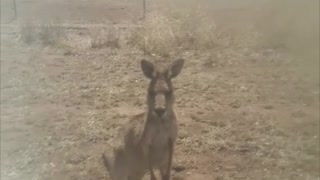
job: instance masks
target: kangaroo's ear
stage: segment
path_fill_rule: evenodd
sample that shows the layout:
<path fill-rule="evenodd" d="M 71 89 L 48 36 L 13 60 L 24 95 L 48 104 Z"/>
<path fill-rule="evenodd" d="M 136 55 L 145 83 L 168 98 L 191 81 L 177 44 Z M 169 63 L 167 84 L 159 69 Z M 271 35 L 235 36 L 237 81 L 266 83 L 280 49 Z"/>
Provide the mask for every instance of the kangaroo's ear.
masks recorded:
<path fill-rule="evenodd" d="M 154 64 L 146 60 L 141 60 L 141 68 L 144 74 L 147 78 L 151 79 L 155 77 L 155 68 Z"/>
<path fill-rule="evenodd" d="M 179 59 L 175 61 L 174 61 L 168 69 L 168 77 L 171 79 L 177 77 L 180 73 L 184 64 L 184 59 Z"/>

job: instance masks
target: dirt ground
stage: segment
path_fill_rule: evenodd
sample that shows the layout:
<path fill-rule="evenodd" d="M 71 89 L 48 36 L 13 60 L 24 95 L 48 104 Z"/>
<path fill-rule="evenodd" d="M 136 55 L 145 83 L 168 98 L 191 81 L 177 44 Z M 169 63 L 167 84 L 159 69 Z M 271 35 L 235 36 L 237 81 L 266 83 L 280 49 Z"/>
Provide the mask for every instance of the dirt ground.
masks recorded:
<path fill-rule="evenodd" d="M 129 46 L 96 48 L 54 48 L 22 43 L 19 39 L 19 23 L 32 19 L 41 22 L 51 18 L 56 18 L 71 26 L 80 23 L 89 27 L 69 29 L 69 31 L 83 38 L 92 31 L 97 32 L 96 28 L 89 28 L 93 24 L 101 24 L 113 26 L 124 25 L 129 28 L 117 29 L 125 34 L 137 21 L 141 13 L 141 6 L 135 1 L 130 2 L 100 1 L 54 1 L 20 0 L 18 6 L 18 18 L 10 24 L 3 24 L 10 21 L 12 14 L 9 7 L 2 13 L 1 38 L 1 180 L 36 180 L 40 179 L 93 180 L 108 179 L 101 160 L 101 153 L 110 147 L 108 143 L 124 120 L 145 109 L 145 96 L 147 81 L 140 70 L 139 61 L 144 58 L 153 60 L 161 63 L 181 57 L 187 59 L 182 74 L 175 80 L 176 94 L 176 109 L 179 119 L 179 135 L 175 153 L 172 173 L 175 180 L 238 180 L 242 179 L 263 180 L 319 180 L 319 89 L 318 64 L 302 66 L 294 57 L 280 51 L 269 49 L 249 49 L 241 53 L 235 50 L 221 49 L 203 52 L 189 50 L 179 54 L 175 57 L 165 58 L 144 55 L 142 51 Z M 10 7 L 10 0 L 1 1 L 2 6 Z"/>

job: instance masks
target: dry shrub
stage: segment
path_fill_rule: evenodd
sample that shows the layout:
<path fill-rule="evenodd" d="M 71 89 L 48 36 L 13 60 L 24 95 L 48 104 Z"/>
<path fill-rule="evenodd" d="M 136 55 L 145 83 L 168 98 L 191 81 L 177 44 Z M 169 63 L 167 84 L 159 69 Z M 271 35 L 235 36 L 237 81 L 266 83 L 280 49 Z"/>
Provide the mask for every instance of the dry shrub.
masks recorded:
<path fill-rule="evenodd" d="M 275 49 L 280 48 L 290 50 L 300 57 L 315 60 L 319 59 L 319 0 L 313 0 L 306 1 L 296 0 L 286 0 L 280 1 L 274 0 L 254 1 L 239 3 L 202 0 L 197 1 L 193 0 L 154 0 L 149 7 L 154 3 L 158 13 L 147 14 L 147 19 L 142 22 L 142 28 L 138 29 L 132 36 L 130 42 L 136 45 L 150 54 L 170 55 L 170 53 L 182 49 L 200 49 L 202 50 L 222 47 L 234 49 L 246 47 L 251 48 L 255 46 Z M 229 12 L 234 16 L 240 15 L 246 18 L 242 19 L 235 17 L 240 22 L 224 22 L 223 19 L 230 16 Z M 215 16 L 217 11 L 226 12 L 218 17 Z M 151 12 L 155 10 L 147 9 Z"/>
<path fill-rule="evenodd" d="M 88 49 L 92 48 L 91 47 L 91 43 L 92 39 L 91 36 L 81 33 L 70 32 L 64 36 L 66 37 L 59 43 L 63 46 L 59 46 L 69 50 L 70 51 L 66 53 L 68 54 L 72 54 L 74 53 L 73 51 Z"/>
<path fill-rule="evenodd" d="M 146 53 L 151 54 L 155 54 L 163 56 L 167 56 L 176 51 L 183 49 L 208 49 L 220 46 L 225 46 L 228 41 L 224 41 L 223 35 L 216 26 L 212 19 L 208 18 L 208 16 L 200 10 L 192 11 L 176 11 L 164 12 L 156 12 L 148 14 L 146 19 L 141 23 L 142 27 L 137 29 L 132 35 L 129 42 L 132 44 L 136 45 L 141 49 L 145 50 Z"/>
<path fill-rule="evenodd" d="M 151 54 L 157 54 L 165 56 L 169 55 L 170 51 L 175 47 L 179 45 L 178 44 L 176 32 L 179 31 L 179 27 L 178 22 L 173 19 L 169 19 L 168 17 L 164 16 L 159 13 L 152 13 L 154 14 L 149 14 L 147 19 L 143 22 L 142 27 L 137 29 L 133 34 L 129 42 L 134 44 L 138 46 L 139 48 L 144 49 L 146 53 Z"/>
<path fill-rule="evenodd" d="M 78 50 L 99 49 L 107 48 L 112 49 L 119 49 L 127 38 L 124 33 L 119 31 L 118 29 L 114 27 L 100 28 L 89 28 L 91 27 L 75 31 L 71 31 L 66 34 L 65 33 L 65 38 L 59 43 L 66 47 L 70 48 L 74 50 Z"/>
<path fill-rule="evenodd" d="M 172 11 L 169 15 L 174 18 L 180 20 L 180 29 L 181 35 L 180 39 L 182 45 L 183 43 L 188 47 L 195 48 L 208 49 L 219 46 L 224 46 L 226 41 L 221 41 L 223 37 L 223 34 L 215 23 L 213 19 L 208 16 L 202 8 L 198 8 L 191 11 L 187 9 L 183 11 Z"/>
<path fill-rule="evenodd" d="M 118 30 L 114 28 L 111 28 L 107 29 L 103 29 L 96 33 L 91 35 L 92 38 L 91 43 L 91 48 L 102 48 L 106 47 L 113 48 L 120 48 L 120 36 Z"/>
<path fill-rule="evenodd" d="M 120 48 L 121 44 L 121 40 L 120 35 L 118 29 L 114 28 L 102 29 L 94 30 L 90 29 L 89 31 L 85 30 L 78 32 L 67 32 L 66 27 L 59 26 L 58 24 L 44 24 L 38 25 L 27 23 L 23 25 L 22 24 L 20 34 L 20 39 L 24 42 L 29 44 L 32 43 L 37 43 L 46 46 L 63 47 L 61 48 L 71 47 L 79 49 L 100 48 Z"/>
<path fill-rule="evenodd" d="M 30 43 L 34 42 L 36 39 L 36 30 L 34 26 L 28 23 L 27 24 L 23 24 L 20 28 L 20 40 L 24 42 L 29 44 Z"/>
<path fill-rule="evenodd" d="M 63 29 L 62 27 L 55 25 L 50 24 L 47 24 L 40 26 L 39 37 L 40 40 L 43 45 L 57 45 L 61 40 L 64 34 Z"/>
<path fill-rule="evenodd" d="M 63 28 L 57 25 L 51 24 L 46 24 L 38 25 L 30 23 L 25 23 L 27 24 L 22 25 L 20 31 L 20 39 L 24 42 L 29 44 L 30 43 L 39 43 L 45 46 L 52 45 L 56 45 L 60 43 L 64 35 Z"/>
<path fill-rule="evenodd" d="M 155 54 L 163 56 L 167 56 L 175 52 L 182 50 L 201 50 L 203 51 L 215 49 L 234 49 L 251 47 L 255 45 L 258 35 L 253 27 L 252 23 L 241 24 L 240 27 L 228 26 L 220 21 L 215 15 L 212 8 L 220 3 L 207 0 L 201 0 L 197 1 L 193 0 L 154 0 L 150 6 L 154 3 L 155 8 L 157 11 L 147 14 L 147 18 L 141 23 L 141 27 L 134 32 L 129 42 L 137 46 L 141 49 L 144 49 L 147 54 Z"/>

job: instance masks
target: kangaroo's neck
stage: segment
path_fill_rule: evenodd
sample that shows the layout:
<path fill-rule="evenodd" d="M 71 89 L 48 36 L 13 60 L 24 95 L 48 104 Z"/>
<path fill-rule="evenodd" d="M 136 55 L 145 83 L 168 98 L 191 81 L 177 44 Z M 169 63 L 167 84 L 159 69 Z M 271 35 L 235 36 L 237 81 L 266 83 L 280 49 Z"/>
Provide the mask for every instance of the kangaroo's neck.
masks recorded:
<path fill-rule="evenodd" d="M 166 110 L 165 114 L 161 117 L 158 117 L 154 112 L 152 109 L 148 109 L 147 112 L 147 119 L 150 121 L 152 121 L 164 122 L 173 121 L 171 120 L 175 119 L 175 113 L 173 108 L 171 109 Z"/>

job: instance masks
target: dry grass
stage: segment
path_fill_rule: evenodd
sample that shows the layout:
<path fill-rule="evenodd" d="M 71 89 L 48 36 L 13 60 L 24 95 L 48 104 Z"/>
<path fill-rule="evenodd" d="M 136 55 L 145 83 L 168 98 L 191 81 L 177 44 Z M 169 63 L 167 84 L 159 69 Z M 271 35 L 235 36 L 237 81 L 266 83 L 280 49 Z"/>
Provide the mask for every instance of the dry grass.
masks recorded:
<path fill-rule="evenodd" d="M 157 12 L 148 14 L 146 20 L 142 22 L 142 28 L 137 29 L 131 36 L 130 43 L 136 45 L 141 49 L 145 50 L 146 53 L 151 54 L 155 54 L 163 56 L 168 56 L 176 51 L 188 49 L 203 49 L 201 50 L 211 49 L 217 47 L 226 47 L 230 41 L 227 36 L 225 36 L 212 20 L 208 19 L 208 16 L 199 9 L 195 11 L 181 11 Z"/>
<path fill-rule="evenodd" d="M 117 49 L 121 47 L 123 39 L 120 35 L 119 31 L 115 28 L 106 28 L 95 30 L 89 28 L 84 30 L 80 33 L 71 30 L 58 24 L 44 24 L 38 25 L 27 23 L 20 27 L 20 40 L 28 44 L 40 44 L 43 46 L 49 46 L 51 47 L 70 50 L 71 49 L 77 50 L 82 49 L 99 49 L 106 48 Z"/>
<path fill-rule="evenodd" d="M 120 35 L 116 28 L 111 28 L 109 29 L 104 29 L 100 31 L 97 33 L 91 35 L 92 38 L 91 45 L 92 48 L 103 48 L 107 47 L 112 48 L 120 48 L 121 44 L 120 43 Z"/>
<path fill-rule="evenodd" d="M 243 27 L 237 29 L 228 27 L 221 23 L 217 23 L 214 16 L 207 7 L 211 7 L 213 3 L 206 1 L 202 1 L 198 2 L 190 0 L 181 2 L 183 1 L 176 0 L 176 1 L 163 1 L 156 2 L 157 10 L 147 14 L 147 18 L 141 22 L 141 27 L 134 32 L 129 42 L 135 45 L 146 52 L 148 54 L 154 54 L 162 56 L 169 56 L 184 50 L 197 50 L 204 51 L 216 49 L 228 49 L 246 48 L 255 46 L 257 35 L 253 28 L 253 22 L 251 27 L 246 25 L 249 23 L 243 24 Z"/>
<path fill-rule="evenodd" d="M 219 2 L 186 0 L 188 1 L 173 0 L 175 1 L 159 1 L 153 2 L 158 5 L 157 12 L 153 12 L 147 15 L 147 19 L 141 23 L 142 27 L 133 33 L 130 43 L 136 45 L 149 54 L 157 54 L 163 56 L 167 56 L 182 49 L 190 49 L 205 50 L 217 48 L 221 48 L 258 47 L 277 49 L 281 48 L 304 56 L 308 55 L 308 58 L 319 59 L 318 53 L 319 45 L 319 1 L 313 0 L 307 2 L 295 0 L 293 1 L 288 0 L 282 1 L 268 0 L 263 3 L 257 3 L 247 7 L 247 17 L 239 22 L 231 22 L 238 25 L 226 28 L 222 23 L 215 22 L 215 18 L 212 14 L 212 7 L 220 6 Z M 221 5 L 227 7 L 229 5 Z M 312 52 L 312 57 L 309 56 Z"/>

